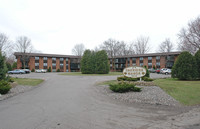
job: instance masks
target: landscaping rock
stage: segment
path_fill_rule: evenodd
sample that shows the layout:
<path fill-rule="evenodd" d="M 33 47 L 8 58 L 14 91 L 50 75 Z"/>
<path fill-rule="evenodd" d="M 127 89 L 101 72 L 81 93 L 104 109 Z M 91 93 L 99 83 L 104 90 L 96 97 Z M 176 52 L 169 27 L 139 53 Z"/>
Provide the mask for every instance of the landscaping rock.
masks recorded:
<path fill-rule="evenodd" d="M 109 88 L 109 86 L 103 85 L 105 86 L 100 86 L 102 90 L 103 93 L 109 96 L 114 99 L 116 99 L 120 101 L 123 101 L 131 103 L 140 102 L 138 103 L 152 104 L 159 105 L 176 106 L 181 106 L 181 104 L 169 95 L 166 93 L 160 88 L 156 86 L 136 86 L 142 88 L 142 91 L 140 92 L 136 92 L 118 93 L 112 92 Z"/>

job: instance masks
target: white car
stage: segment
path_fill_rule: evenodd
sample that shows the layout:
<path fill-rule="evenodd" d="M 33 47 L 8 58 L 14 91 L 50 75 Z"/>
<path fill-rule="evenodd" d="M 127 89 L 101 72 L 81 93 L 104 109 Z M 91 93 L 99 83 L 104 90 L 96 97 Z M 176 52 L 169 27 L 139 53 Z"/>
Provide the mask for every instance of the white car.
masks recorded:
<path fill-rule="evenodd" d="M 170 74 L 171 74 L 171 69 L 163 68 L 162 70 L 161 68 L 161 73 L 163 74 L 167 74 L 165 75 Z"/>
<path fill-rule="evenodd" d="M 38 69 L 34 72 L 39 73 L 46 73 L 48 71 L 45 69 Z"/>

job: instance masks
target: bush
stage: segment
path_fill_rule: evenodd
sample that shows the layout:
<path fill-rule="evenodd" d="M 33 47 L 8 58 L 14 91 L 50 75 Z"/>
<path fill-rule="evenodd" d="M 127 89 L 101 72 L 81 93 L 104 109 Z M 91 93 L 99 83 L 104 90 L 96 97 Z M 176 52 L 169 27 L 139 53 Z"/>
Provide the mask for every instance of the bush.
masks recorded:
<path fill-rule="evenodd" d="M 7 68 L 5 63 L 5 59 L 2 55 L 0 51 L 0 80 L 2 80 L 6 78 L 6 76 Z"/>
<path fill-rule="evenodd" d="M 190 54 L 191 53 L 184 51 L 186 52 L 182 52 L 178 57 L 177 60 L 172 68 L 172 76 L 173 78 L 177 78 L 181 80 L 193 80 L 197 78 L 198 78 L 197 66 L 196 62 L 195 57 Z"/>
<path fill-rule="evenodd" d="M 117 77 L 117 80 L 120 81 L 137 81 L 138 79 L 136 78 L 132 78 L 124 76 L 125 77 Z"/>
<path fill-rule="evenodd" d="M 6 66 L 8 71 L 11 71 L 12 69 L 12 67 L 10 63 L 6 62 Z"/>
<path fill-rule="evenodd" d="M 10 83 L 4 80 L 1 80 L 0 83 L 0 94 L 4 94 L 8 93 L 11 88 L 10 84 L 8 84 Z"/>
<path fill-rule="evenodd" d="M 34 67 L 31 71 L 31 72 L 35 72 L 35 71 Z"/>
<path fill-rule="evenodd" d="M 84 53 L 84 54 L 81 60 L 81 70 L 82 74 L 108 74 L 109 72 L 109 66 L 108 57 L 105 51 L 104 50 L 96 52 L 88 50 L 87 49 Z"/>
<path fill-rule="evenodd" d="M 146 66 L 143 67 L 147 70 L 146 71 L 145 77 L 150 77 L 150 75 L 149 71 Z"/>
<path fill-rule="evenodd" d="M 51 72 L 51 67 L 49 67 L 47 71 L 47 72 Z"/>
<path fill-rule="evenodd" d="M 14 82 L 14 78 L 12 78 L 9 76 L 7 76 L 5 80 L 12 83 Z"/>
<path fill-rule="evenodd" d="M 147 81 L 153 81 L 153 79 L 147 77 L 143 77 L 142 80 Z"/>
<path fill-rule="evenodd" d="M 109 85 L 110 87 L 109 86 L 110 90 L 111 90 L 115 92 L 123 93 L 126 92 L 133 91 L 137 92 L 141 91 L 141 88 L 135 87 L 135 84 L 133 84 L 125 82 L 120 82 L 122 83 L 112 84 Z"/>
<path fill-rule="evenodd" d="M 58 68 L 56 72 L 60 72 L 60 68 L 59 70 Z"/>
<path fill-rule="evenodd" d="M 95 69 L 97 74 L 108 74 L 109 72 L 109 65 L 108 58 L 107 54 L 105 50 L 103 50 L 96 52 L 96 54 L 95 59 L 96 57 L 95 62 Z"/>

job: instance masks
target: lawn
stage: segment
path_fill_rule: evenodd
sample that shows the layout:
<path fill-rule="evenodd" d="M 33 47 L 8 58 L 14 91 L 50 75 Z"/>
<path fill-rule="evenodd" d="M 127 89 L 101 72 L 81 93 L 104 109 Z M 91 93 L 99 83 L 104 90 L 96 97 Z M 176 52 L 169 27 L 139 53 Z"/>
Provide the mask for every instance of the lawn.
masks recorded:
<path fill-rule="evenodd" d="M 112 76 L 119 75 L 123 75 L 122 72 L 109 72 L 109 74 L 83 74 L 80 72 L 67 72 L 65 73 L 61 73 L 58 75 L 65 75 L 78 76 Z"/>
<path fill-rule="evenodd" d="M 43 82 L 45 80 L 40 79 L 36 79 L 22 78 L 14 78 L 14 80 L 17 84 L 22 85 L 36 86 L 37 85 Z"/>
<path fill-rule="evenodd" d="M 155 84 L 161 88 L 170 95 L 174 98 L 181 103 L 185 105 L 199 105 L 200 103 L 200 81 L 183 81 L 175 79 L 169 78 L 167 79 L 158 79 L 154 81 Z"/>

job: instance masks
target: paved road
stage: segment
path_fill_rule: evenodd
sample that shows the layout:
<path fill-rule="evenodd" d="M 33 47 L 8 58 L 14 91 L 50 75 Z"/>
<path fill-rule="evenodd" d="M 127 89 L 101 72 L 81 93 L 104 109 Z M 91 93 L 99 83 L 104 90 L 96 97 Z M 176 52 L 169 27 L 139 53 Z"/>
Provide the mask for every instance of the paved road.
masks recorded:
<path fill-rule="evenodd" d="M 177 109 L 173 109 L 163 107 L 147 105 L 143 105 L 137 104 L 129 105 L 125 103 L 115 101 L 104 95 L 99 92 L 97 86 L 94 86 L 95 83 L 101 81 L 105 80 L 116 79 L 116 76 L 64 76 L 58 75 L 54 73 L 50 73 L 42 74 L 32 73 L 28 75 L 18 75 L 18 76 L 30 78 L 40 78 L 45 79 L 45 82 L 40 85 L 39 87 L 27 92 L 18 95 L 3 101 L 0 101 L 0 129 L 131 129 L 138 128 L 143 129 L 148 128 L 152 128 L 158 124 L 165 122 L 167 118 L 182 113 Z M 163 125 L 160 125 L 161 128 Z"/>

